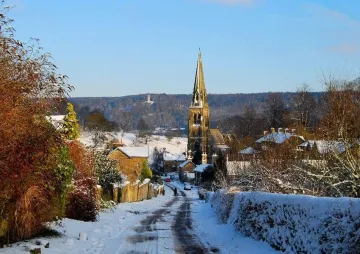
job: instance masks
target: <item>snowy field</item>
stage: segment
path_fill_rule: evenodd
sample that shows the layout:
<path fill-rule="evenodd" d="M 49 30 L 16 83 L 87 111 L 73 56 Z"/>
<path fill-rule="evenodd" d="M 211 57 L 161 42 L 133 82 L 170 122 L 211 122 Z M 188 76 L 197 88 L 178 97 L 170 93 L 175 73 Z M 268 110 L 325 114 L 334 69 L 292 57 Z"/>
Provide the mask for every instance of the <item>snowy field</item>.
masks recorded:
<path fill-rule="evenodd" d="M 113 133 L 116 139 L 117 139 L 127 146 L 132 147 L 136 146 L 139 147 L 149 147 L 149 159 L 151 160 L 153 151 L 156 146 L 159 150 L 165 148 L 167 152 L 174 154 L 180 154 L 186 152 L 187 148 L 187 138 L 179 137 L 175 137 L 170 140 L 166 137 L 157 135 L 151 135 L 148 139 L 147 145 L 144 138 L 137 138 L 134 133 L 123 133 L 119 132 L 117 133 Z M 92 146 L 91 135 L 89 132 L 82 132 L 81 134 L 80 141 L 84 144 L 88 146 Z"/>
<path fill-rule="evenodd" d="M 247 253 L 251 254 L 264 253 L 276 253 L 266 243 L 260 242 L 247 238 L 236 232 L 228 225 L 220 225 L 216 220 L 213 210 L 208 203 L 204 203 L 197 198 L 197 190 L 194 186 L 193 191 L 184 191 L 186 197 L 180 195 L 183 186 L 178 183 L 171 183 L 178 187 L 179 195 L 174 197 L 171 189 L 167 187 L 165 195 L 153 199 L 135 203 L 120 203 L 114 213 L 110 211 L 100 213 L 99 222 L 83 222 L 65 219 L 62 227 L 54 227 L 64 235 L 59 238 L 42 239 L 51 243 L 49 248 L 42 247 L 42 253 L 110 253 L 183 253 L 192 250 L 198 253 L 196 248 L 203 248 L 201 253 Z M 15 244 L 10 248 L 0 249 L 0 253 L 30 253 L 24 249 L 26 245 L 34 246 L 36 239 Z M 79 233 L 85 233 L 86 237 L 80 240 Z M 184 222 L 184 217 L 189 217 L 192 221 Z M 183 209 L 185 204 L 189 204 L 189 208 Z M 187 223 L 191 223 L 191 227 L 187 227 Z M 183 222 L 185 225 L 176 225 Z M 187 229 L 181 233 L 182 229 Z"/>

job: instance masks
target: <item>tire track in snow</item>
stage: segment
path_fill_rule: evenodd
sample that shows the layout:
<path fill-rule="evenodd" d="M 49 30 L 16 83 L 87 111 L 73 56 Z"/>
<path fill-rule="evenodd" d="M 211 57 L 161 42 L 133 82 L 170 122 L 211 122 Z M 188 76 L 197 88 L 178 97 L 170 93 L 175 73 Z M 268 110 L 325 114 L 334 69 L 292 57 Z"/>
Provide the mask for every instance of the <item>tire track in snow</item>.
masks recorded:
<path fill-rule="evenodd" d="M 184 191 L 180 191 L 181 196 L 186 200 L 181 204 L 173 222 L 172 229 L 175 240 L 175 251 L 178 253 L 194 254 L 211 253 L 218 253 L 220 252 L 218 248 L 212 246 L 208 248 L 203 244 L 193 232 L 192 224 L 191 211 L 191 199 L 187 197 Z M 171 185 L 167 185 L 174 190 L 175 187 Z"/>
<path fill-rule="evenodd" d="M 181 204 L 179 209 L 174 219 L 174 222 L 172 226 L 172 230 L 175 237 L 175 250 L 177 253 L 198 254 L 207 253 L 211 253 L 207 249 L 198 239 L 192 232 L 192 223 L 190 209 L 190 199 L 186 197 L 186 194 L 182 191 L 180 191 L 181 195 L 185 198 L 185 201 Z"/>

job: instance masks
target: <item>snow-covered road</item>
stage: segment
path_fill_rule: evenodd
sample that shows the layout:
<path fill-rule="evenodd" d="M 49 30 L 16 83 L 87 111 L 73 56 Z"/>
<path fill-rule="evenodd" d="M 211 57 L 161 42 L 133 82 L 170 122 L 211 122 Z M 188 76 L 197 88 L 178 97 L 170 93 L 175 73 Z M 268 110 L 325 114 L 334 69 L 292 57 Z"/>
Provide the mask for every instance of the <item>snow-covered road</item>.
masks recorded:
<path fill-rule="evenodd" d="M 101 253 L 191 253 L 218 253 L 217 247 L 205 246 L 197 237 L 192 228 L 193 223 L 191 216 L 191 204 L 192 198 L 186 196 L 185 192 L 179 190 L 178 195 L 174 196 L 170 185 L 166 189 L 166 196 L 170 199 L 159 206 L 149 206 L 146 211 L 140 210 L 132 211 L 139 216 L 146 215 L 136 223 L 128 225 L 121 230 L 126 230 L 127 236 L 120 234 L 105 241 Z M 94 245 L 95 248 L 88 249 L 86 253 L 99 253 L 94 251 L 98 247 Z"/>
<path fill-rule="evenodd" d="M 247 238 L 236 232 L 228 225 L 219 225 L 210 206 L 197 198 L 197 191 L 195 187 L 192 191 L 180 191 L 184 188 L 178 183 L 166 187 L 165 196 L 159 196 L 150 200 L 134 203 L 120 203 L 114 212 L 101 212 L 98 222 L 83 222 L 65 219 L 62 227 L 55 227 L 59 232 L 63 233 L 63 237 L 46 239 L 50 244 L 50 248 L 41 247 L 43 253 L 87 253 L 91 254 L 100 253 L 118 254 L 127 253 L 249 253 L 253 254 L 262 253 L 275 253 L 266 243 L 254 241 L 253 239 Z M 28 242 L 21 242 L 10 248 L 0 249 L 0 253 L 30 253 L 25 250 L 25 245 L 34 244 L 35 239 Z M 173 196 L 172 186 L 179 188 L 178 196 Z M 79 240 L 79 233 L 85 233 L 88 240 Z"/>

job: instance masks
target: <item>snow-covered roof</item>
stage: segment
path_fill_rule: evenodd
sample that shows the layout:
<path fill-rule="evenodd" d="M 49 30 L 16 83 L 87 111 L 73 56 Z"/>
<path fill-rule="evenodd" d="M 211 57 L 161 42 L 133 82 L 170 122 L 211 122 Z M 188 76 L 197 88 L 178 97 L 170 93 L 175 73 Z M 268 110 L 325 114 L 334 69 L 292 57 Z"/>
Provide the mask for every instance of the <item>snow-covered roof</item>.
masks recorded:
<path fill-rule="evenodd" d="M 266 135 L 255 141 L 256 143 L 269 142 L 274 142 L 278 144 L 281 144 L 286 140 L 292 137 L 298 137 L 304 141 L 305 141 L 304 137 L 296 135 L 292 133 L 286 132 L 288 133 L 282 132 L 273 132 Z"/>
<path fill-rule="evenodd" d="M 225 145 L 225 143 L 222 135 L 219 129 L 210 129 L 210 135 L 212 139 L 212 140 L 214 143 L 214 145 Z"/>
<path fill-rule="evenodd" d="M 181 168 L 185 167 L 187 164 L 191 163 L 195 165 L 191 160 L 187 160 L 183 162 L 178 166 Z"/>
<path fill-rule="evenodd" d="M 185 161 L 186 159 L 185 155 L 183 154 L 174 154 L 167 152 L 165 152 L 163 156 L 165 161 Z"/>
<path fill-rule="evenodd" d="M 172 131 L 184 130 L 186 129 L 182 127 L 180 128 L 171 128 Z"/>
<path fill-rule="evenodd" d="M 194 172 L 201 172 L 199 173 L 205 172 L 203 171 L 209 167 L 211 167 L 214 165 L 210 164 L 200 164 L 202 165 L 198 165 L 194 170 Z"/>
<path fill-rule="evenodd" d="M 116 150 L 118 150 L 122 152 L 128 156 L 129 157 L 141 157 L 148 158 L 149 154 L 149 150 L 148 147 L 117 147 Z"/>
<path fill-rule="evenodd" d="M 50 115 L 51 120 L 58 121 L 62 121 L 65 117 L 65 115 Z"/>
<path fill-rule="evenodd" d="M 214 149 L 215 148 L 223 150 L 226 150 L 230 148 L 229 146 L 225 145 L 214 145 Z"/>
<path fill-rule="evenodd" d="M 318 140 L 309 140 L 299 145 L 299 147 L 301 147 L 305 148 L 309 145 L 312 150 L 315 145 L 317 150 L 320 154 L 326 154 L 331 152 L 334 153 L 338 154 L 344 152 L 345 150 L 345 145 L 343 142 L 339 141 Z"/>
<path fill-rule="evenodd" d="M 65 117 L 65 115 L 51 115 L 46 117 L 49 122 L 57 129 L 61 128 Z"/>
<path fill-rule="evenodd" d="M 240 154 L 249 155 L 256 154 L 257 152 L 254 148 L 250 147 L 248 147 L 244 149 L 239 152 Z"/>

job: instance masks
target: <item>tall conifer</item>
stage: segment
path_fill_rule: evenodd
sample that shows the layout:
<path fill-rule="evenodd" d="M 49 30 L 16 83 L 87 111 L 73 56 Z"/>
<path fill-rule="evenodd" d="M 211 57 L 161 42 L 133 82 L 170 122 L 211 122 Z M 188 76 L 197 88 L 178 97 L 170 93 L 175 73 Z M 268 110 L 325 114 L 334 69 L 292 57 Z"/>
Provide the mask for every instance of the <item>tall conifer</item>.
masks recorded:
<path fill-rule="evenodd" d="M 64 118 L 64 122 L 62 128 L 62 132 L 65 137 L 66 138 L 72 140 L 77 139 L 79 136 L 79 127 L 76 115 L 76 113 L 72 104 L 69 102 L 67 105 L 67 114 Z"/>

